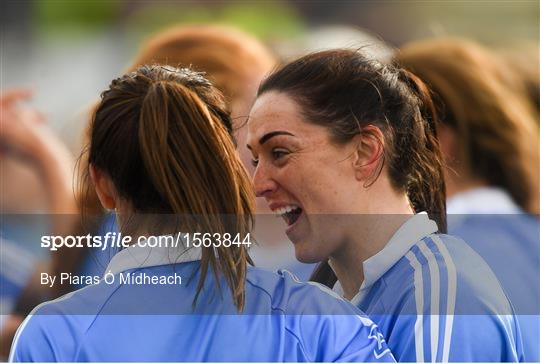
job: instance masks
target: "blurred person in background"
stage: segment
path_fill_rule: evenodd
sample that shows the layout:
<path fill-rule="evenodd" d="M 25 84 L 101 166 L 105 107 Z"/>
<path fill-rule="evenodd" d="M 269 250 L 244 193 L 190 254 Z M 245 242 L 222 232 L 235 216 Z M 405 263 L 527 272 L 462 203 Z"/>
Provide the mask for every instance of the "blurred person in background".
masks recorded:
<path fill-rule="evenodd" d="M 507 65 L 509 87 L 513 89 L 518 93 L 523 94 L 530 100 L 531 105 L 534 109 L 536 122 L 540 125 L 540 53 L 537 44 L 524 43 L 517 46 L 496 49 L 497 54 L 501 56 Z"/>
<path fill-rule="evenodd" d="M 73 158 L 69 151 L 46 123 L 44 115 L 31 106 L 25 104 L 32 96 L 31 89 L 9 89 L 2 91 L 0 98 L 0 139 L 2 174 L 6 173 L 4 164 L 7 159 L 16 160 L 29 166 L 35 173 L 47 192 L 47 218 L 51 230 L 58 234 L 68 234 L 77 223 L 75 216 L 77 210 L 72 191 L 73 167 Z M 0 236 L 0 250 L 1 254 L 0 271 L 2 318 L 0 325 L 1 356 L 5 358 L 9 349 L 14 330 L 32 307 L 28 308 L 51 296 L 41 288 L 33 284 L 40 281 L 38 277 L 32 277 L 34 270 L 47 271 L 51 268 L 37 256 L 24 249 L 24 245 L 30 245 L 38 243 L 23 241 L 9 241 Z M 19 224 L 25 229 L 33 229 L 40 215 L 31 215 L 21 201 L 15 215 L 11 216 L 5 214 L 13 212 L 10 207 L 2 210 L 2 219 L 20 219 Z M 2 186 L 2 194 L 9 193 Z M 28 191 L 29 196 L 34 191 Z"/>
<path fill-rule="evenodd" d="M 29 106 L 22 104 L 33 95 L 29 89 L 12 89 L 3 91 L 0 100 L 1 122 L 0 137 L 1 158 L 16 158 L 31 166 L 39 176 L 47 191 L 48 210 L 52 220 L 52 229 L 60 234 L 71 231 L 71 225 L 66 225 L 62 214 L 73 214 L 78 210 L 73 195 L 72 178 L 74 159 L 70 152 L 45 122 L 45 118 L 40 112 Z M 70 219 L 69 223 L 74 223 L 75 219 Z"/>
<path fill-rule="evenodd" d="M 540 222 L 538 215 L 540 169 L 538 143 L 538 129 L 521 79 L 515 76 L 515 70 L 481 45 L 468 40 L 447 38 L 413 42 L 403 46 L 395 59 L 400 65 L 412 71 L 426 82 L 434 93 L 440 120 L 437 127 L 446 165 L 445 174 L 448 200 L 449 232 L 461 237 L 486 260 L 501 282 L 516 311 L 522 331 L 525 361 L 540 361 L 540 286 L 538 280 L 540 276 Z"/>
<path fill-rule="evenodd" d="M 6 360 L 13 337 L 13 334 L 24 319 L 24 315 L 14 314 L 14 309 L 30 280 L 36 264 L 36 257 L 20 247 L 20 244 L 5 239 L 0 236 L 0 343 L 0 360 Z"/>

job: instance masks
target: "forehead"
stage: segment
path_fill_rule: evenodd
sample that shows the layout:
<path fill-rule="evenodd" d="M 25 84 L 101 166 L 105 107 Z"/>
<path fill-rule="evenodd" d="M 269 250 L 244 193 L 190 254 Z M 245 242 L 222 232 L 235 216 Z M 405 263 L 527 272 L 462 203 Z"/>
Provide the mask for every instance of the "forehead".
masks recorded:
<path fill-rule="evenodd" d="M 300 106 L 288 95 L 284 93 L 274 92 L 269 92 L 258 97 L 249 114 L 248 129 L 248 139 L 252 140 L 272 131 L 279 130 L 295 132 L 307 131 L 316 125 L 306 122 L 301 112 Z"/>

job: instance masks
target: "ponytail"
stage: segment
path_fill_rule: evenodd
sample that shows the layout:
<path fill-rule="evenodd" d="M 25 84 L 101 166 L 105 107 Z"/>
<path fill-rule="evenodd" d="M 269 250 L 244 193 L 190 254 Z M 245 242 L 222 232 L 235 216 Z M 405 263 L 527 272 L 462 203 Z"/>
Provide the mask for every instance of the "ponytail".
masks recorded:
<path fill-rule="evenodd" d="M 428 88 L 419 78 L 412 73 L 404 69 L 400 69 L 399 74 L 400 79 L 411 88 L 418 99 L 418 108 L 412 120 L 414 124 L 411 128 L 420 130 L 414 134 L 419 136 L 418 140 L 412 146 L 408 154 L 400 151 L 404 158 L 410 158 L 410 171 L 407 177 L 407 194 L 415 212 L 425 211 L 437 224 L 440 233 L 447 233 L 446 198 L 446 191 L 444 175 L 443 161 L 437 136 L 437 116 L 435 107 Z"/>
<path fill-rule="evenodd" d="M 104 95 L 94 119 L 89 161 L 110 176 L 119 194 L 129 201 L 136 213 L 172 214 L 175 232 L 205 232 L 222 236 L 226 233 L 243 238 L 251 231 L 253 222 L 254 198 L 249 178 L 241 162 L 237 157 L 230 131 L 231 119 L 224 106 L 221 95 L 199 74 L 185 69 L 180 70 L 161 66 L 143 66 L 134 72 L 114 81 Z M 252 263 L 244 245 L 221 246 L 217 248 L 202 247 L 201 271 L 193 304 L 195 305 L 198 297 L 203 288 L 208 269 L 212 269 L 220 291 L 219 277 L 224 277 L 230 289 L 233 301 L 239 311 L 245 307 L 245 282 L 248 263 Z M 166 216 L 160 216 L 157 223 L 162 224 Z"/>

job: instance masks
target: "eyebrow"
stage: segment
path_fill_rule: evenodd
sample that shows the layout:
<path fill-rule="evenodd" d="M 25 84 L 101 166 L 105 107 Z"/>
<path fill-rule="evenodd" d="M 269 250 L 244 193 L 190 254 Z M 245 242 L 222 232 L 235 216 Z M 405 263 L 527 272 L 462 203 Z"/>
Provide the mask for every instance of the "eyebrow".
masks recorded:
<path fill-rule="evenodd" d="M 276 136 L 282 135 L 295 136 L 295 135 L 289 132 L 285 131 L 273 131 L 262 136 L 259 140 L 259 144 L 261 145 L 265 143 L 272 138 Z"/>
<path fill-rule="evenodd" d="M 282 135 L 295 136 L 295 135 L 289 132 L 285 131 L 273 131 L 262 136 L 259 140 L 259 144 L 261 145 L 265 143 L 272 138 L 276 136 Z M 252 147 L 248 144 L 245 146 L 250 150 L 252 150 Z"/>

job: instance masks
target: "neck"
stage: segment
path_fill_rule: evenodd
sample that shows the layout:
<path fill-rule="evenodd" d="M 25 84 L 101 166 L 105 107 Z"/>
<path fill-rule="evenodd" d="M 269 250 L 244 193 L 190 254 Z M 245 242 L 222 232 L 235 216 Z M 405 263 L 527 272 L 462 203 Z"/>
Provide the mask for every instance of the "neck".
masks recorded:
<path fill-rule="evenodd" d="M 329 262 L 340 283 L 344 293 L 344 298 L 351 300 L 359 290 L 364 279 L 364 275 L 362 263 L 362 259 L 358 256 L 355 256 L 353 250 L 352 254 L 348 254 L 345 250 L 339 252 L 330 258 Z"/>
<path fill-rule="evenodd" d="M 354 220 L 347 224 L 350 228 L 347 239 L 341 246 L 330 258 L 330 263 L 344 291 L 344 297 L 350 300 L 357 294 L 364 280 L 363 262 L 383 249 L 391 238 L 403 223 L 413 215 L 413 211 L 405 194 L 397 194 L 374 194 L 378 196 L 386 196 L 370 204 L 367 214 L 357 215 L 350 218 Z"/>
<path fill-rule="evenodd" d="M 116 217 L 118 228 L 124 236 L 131 236 L 133 245 L 141 237 L 168 235 L 173 235 L 179 232 L 189 231 L 185 227 L 185 223 L 181 217 L 177 217 L 174 215 L 159 214 L 143 213 L 136 213 L 128 209 L 121 208 L 123 209 L 117 209 Z"/>

